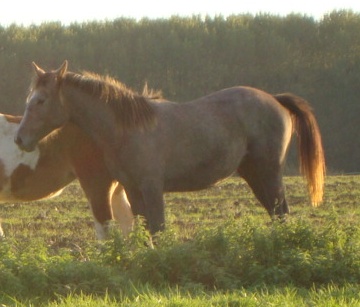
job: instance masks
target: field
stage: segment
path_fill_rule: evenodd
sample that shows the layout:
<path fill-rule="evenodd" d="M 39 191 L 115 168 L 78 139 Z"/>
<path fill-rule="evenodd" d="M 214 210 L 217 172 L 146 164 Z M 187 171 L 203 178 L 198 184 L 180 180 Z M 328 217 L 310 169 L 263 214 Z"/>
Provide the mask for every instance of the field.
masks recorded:
<path fill-rule="evenodd" d="M 329 176 L 326 180 L 325 201 L 319 208 L 312 208 L 309 203 L 306 185 L 300 177 L 285 177 L 287 199 L 292 211 L 286 223 L 271 222 L 264 208 L 260 207 L 247 185 L 239 178 L 230 178 L 210 189 L 198 192 L 166 194 L 166 212 L 167 230 L 158 236 L 155 250 L 148 247 L 148 235 L 139 219 L 134 231 L 129 238 L 124 239 L 114 226 L 109 239 L 103 243 L 96 240 L 90 211 L 86 200 L 77 183 L 70 185 L 61 196 L 49 200 L 23 204 L 5 204 L 0 206 L 0 212 L 6 237 L 0 241 L 0 306 L 231 306 L 360 306 L 360 176 Z"/>

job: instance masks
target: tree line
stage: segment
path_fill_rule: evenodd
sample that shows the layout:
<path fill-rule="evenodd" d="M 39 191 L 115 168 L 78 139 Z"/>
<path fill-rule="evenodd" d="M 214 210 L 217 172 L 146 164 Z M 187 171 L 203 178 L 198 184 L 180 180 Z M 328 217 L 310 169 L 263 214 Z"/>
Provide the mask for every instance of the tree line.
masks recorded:
<path fill-rule="evenodd" d="M 167 99 L 181 102 L 193 99 L 223 88 L 239 85 L 253 86 L 271 93 L 291 92 L 308 100 L 313 107 L 322 133 L 329 172 L 360 172 L 360 140 L 360 97 L 360 14 L 342 10 L 330 12 L 319 21 L 305 15 L 293 14 L 283 17 L 268 14 L 207 17 L 196 16 L 184 17 L 174 16 L 167 19 L 136 19 L 122 18 L 110 21 L 75 23 L 64 26 L 59 21 L 26 27 L 14 24 L 0 28 L 0 113 L 22 114 L 32 72 L 31 62 L 34 61 L 44 68 L 56 68 L 67 58 L 72 72 L 86 70 L 113 76 L 139 92 L 146 82 L 150 87 L 161 90 Z M 288 165 L 297 166 L 295 151 L 291 150 Z"/>

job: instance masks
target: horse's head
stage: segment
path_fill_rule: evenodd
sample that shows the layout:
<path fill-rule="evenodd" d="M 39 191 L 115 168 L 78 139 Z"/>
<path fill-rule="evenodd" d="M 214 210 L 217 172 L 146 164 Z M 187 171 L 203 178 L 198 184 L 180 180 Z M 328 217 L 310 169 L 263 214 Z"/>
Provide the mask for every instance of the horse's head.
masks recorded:
<path fill-rule="evenodd" d="M 36 74 L 31 86 L 30 92 L 27 98 L 25 113 L 15 137 L 15 141 L 22 150 L 29 151 L 33 151 L 37 143 L 44 137 L 57 128 L 61 127 L 69 119 L 64 104 L 62 103 L 60 89 L 62 80 L 67 70 L 67 61 L 64 62 L 59 69 L 48 72 L 46 72 L 33 62 L 34 69 Z"/>

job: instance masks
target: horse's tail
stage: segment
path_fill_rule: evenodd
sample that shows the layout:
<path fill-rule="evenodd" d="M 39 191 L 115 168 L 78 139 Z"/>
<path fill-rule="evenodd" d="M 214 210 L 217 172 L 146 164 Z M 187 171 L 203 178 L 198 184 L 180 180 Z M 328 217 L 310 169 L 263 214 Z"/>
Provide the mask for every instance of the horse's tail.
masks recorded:
<path fill-rule="evenodd" d="M 274 95 L 275 99 L 291 113 L 294 127 L 298 137 L 298 146 L 300 165 L 300 172 L 307 179 L 310 196 L 313 206 L 318 206 L 321 202 L 323 198 L 323 192 L 325 172 L 325 161 L 320 132 L 319 128 L 311 107 L 303 98 L 291 94 L 285 93 L 283 94 Z"/>

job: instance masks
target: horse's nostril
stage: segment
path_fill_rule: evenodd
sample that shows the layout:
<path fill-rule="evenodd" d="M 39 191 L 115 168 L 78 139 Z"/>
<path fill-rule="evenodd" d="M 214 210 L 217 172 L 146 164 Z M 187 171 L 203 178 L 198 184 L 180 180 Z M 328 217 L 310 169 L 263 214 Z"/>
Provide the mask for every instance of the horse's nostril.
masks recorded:
<path fill-rule="evenodd" d="M 14 141 L 17 145 L 21 145 L 22 143 L 22 139 L 20 137 L 16 137 L 15 136 Z"/>

